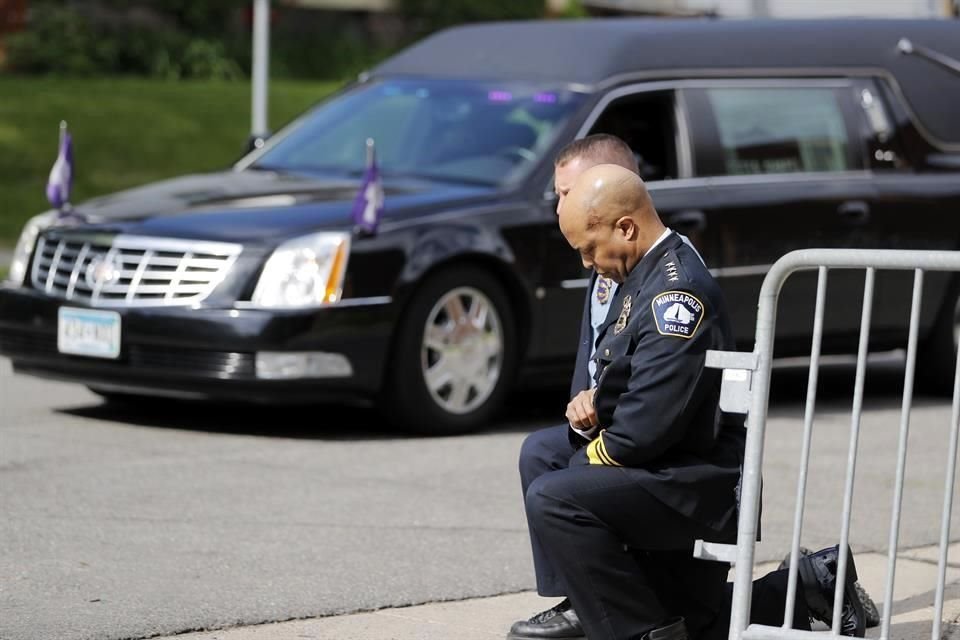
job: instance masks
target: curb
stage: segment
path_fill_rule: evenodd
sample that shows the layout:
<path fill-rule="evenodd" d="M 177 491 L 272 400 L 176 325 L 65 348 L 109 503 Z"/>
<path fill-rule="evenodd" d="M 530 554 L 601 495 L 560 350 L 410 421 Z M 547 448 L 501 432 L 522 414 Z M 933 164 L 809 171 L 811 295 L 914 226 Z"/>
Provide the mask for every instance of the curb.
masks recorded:
<path fill-rule="evenodd" d="M 156 640 L 284 640 L 290 638 L 310 638 L 316 640 L 443 640 L 502 640 L 513 622 L 555 604 L 553 599 L 543 599 L 533 591 L 453 602 L 435 603 L 350 614 L 182 634 Z M 937 570 L 935 546 L 906 550 L 898 555 L 896 582 L 891 623 L 891 636 L 905 640 L 930 638 Z M 879 553 L 863 553 L 856 556 L 860 581 L 881 609 L 883 604 L 887 557 Z M 945 593 L 943 636 L 951 636 L 960 618 L 960 565 L 949 564 L 947 570 L 947 587 Z M 754 574 L 760 576 L 776 568 L 777 562 L 758 565 Z M 881 628 L 868 629 L 867 638 L 879 638 Z M 954 543 L 950 550 L 960 551 L 960 543 Z"/>

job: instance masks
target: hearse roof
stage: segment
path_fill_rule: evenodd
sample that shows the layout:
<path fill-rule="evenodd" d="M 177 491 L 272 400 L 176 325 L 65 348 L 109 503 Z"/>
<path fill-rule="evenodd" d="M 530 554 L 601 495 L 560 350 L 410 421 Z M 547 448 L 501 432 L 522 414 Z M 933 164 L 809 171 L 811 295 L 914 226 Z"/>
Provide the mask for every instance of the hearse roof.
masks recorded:
<path fill-rule="evenodd" d="M 960 60 L 960 22 L 953 20 L 840 19 L 823 20 L 613 19 L 533 21 L 488 23 L 457 27 L 441 31 L 398 53 L 372 70 L 371 76 L 400 75 L 580 84 L 595 87 L 637 77 L 693 77 L 727 71 L 765 75 L 775 72 L 810 75 L 834 75 L 835 71 L 884 69 L 894 76 L 916 114 L 931 134 L 942 141 L 960 144 L 960 76 L 922 58 L 900 54 L 897 45 L 901 38 Z"/>

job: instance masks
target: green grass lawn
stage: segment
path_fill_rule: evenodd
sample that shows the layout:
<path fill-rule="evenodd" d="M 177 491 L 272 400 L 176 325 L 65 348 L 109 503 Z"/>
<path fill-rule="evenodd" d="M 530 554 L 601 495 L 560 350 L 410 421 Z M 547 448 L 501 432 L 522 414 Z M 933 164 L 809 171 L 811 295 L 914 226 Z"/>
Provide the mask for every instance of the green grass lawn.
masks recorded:
<path fill-rule="evenodd" d="M 250 84 L 243 82 L 172 82 L 129 78 L 65 79 L 0 76 L 0 246 L 12 247 L 26 218 L 50 208 L 44 196 L 47 177 L 56 156 L 59 121 L 66 120 L 73 135 L 75 168 L 72 201 L 77 202 L 117 190 L 181 174 L 227 168 L 241 155 L 250 130 Z M 270 84 L 269 121 L 274 131 L 340 85 L 333 83 L 277 81 Z"/>

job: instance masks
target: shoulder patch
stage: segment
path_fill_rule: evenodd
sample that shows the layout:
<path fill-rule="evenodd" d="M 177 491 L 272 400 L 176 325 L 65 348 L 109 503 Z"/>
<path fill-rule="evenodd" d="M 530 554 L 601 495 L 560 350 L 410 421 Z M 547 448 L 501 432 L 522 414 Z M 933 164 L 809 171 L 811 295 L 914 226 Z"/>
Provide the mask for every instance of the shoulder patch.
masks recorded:
<path fill-rule="evenodd" d="M 698 298 L 689 293 L 682 291 L 667 291 L 655 296 L 651 304 L 658 332 L 662 335 L 688 339 L 694 336 L 704 316 L 704 306 Z"/>

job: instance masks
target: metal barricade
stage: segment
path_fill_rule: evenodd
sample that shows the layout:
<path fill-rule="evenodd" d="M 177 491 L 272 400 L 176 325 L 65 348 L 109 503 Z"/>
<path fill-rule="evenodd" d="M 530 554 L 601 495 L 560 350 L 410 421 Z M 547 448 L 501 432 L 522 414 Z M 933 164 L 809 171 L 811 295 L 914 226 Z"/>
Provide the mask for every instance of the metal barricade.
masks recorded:
<path fill-rule="evenodd" d="M 914 271 L 914 279 L 901 413 L 897 467 L 889 535 L 887 570 L 880 640 L 889 640 L 908 437 L 916 358 L 924 271 L 960 271 L 960 252 L 925 251 L 812 249 L 791 252 L 776 262 L 766 276 L 759 297 L 754 353 L 708 352 L 707 366 L 724 369 L 721 406 L 724 410 L 747 414 L 747 439 L 741 486 L 737 546 L 698 542 L 694 553 L 697 557 L 730 562 L 736 565 L 729 640 L 807 640 L 812 632 L 791 629 L 798 576 L 798 553 L 800 545 L 821 346 L 828 275 L 832 269 L 865 269 L 864 293 L 857 360 L 839 547 L 845 550 L 849 540 L 853 489 L 863 401 L 865 373 L 876 269 Z M 818 278 L 800 464 L 796 498 L 787 599 L 782 627 L 749 624 L 762 466 L 778 297 L 784 282 L 796 271 L 818 269 Z M 950 525 L 960 420 L 960 357 L 955 376 L 940 537 L 939 564 L 931 640 L 940 640 Z M 831 635 L 839 637 L 848 554 L 839 553 Z"/>

